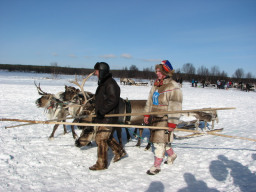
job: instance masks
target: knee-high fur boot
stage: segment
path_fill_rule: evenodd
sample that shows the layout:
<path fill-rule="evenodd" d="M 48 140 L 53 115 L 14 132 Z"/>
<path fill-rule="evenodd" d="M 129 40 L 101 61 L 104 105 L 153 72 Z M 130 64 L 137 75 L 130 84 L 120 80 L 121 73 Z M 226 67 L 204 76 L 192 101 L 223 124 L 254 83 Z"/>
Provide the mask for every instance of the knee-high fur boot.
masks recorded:
<path fill-rule="evenodd" d="M 112 136 L 108 141 L 108 144 L 109 146 L 112 150 L 115 156 L 114 155 L 114 160 L 112 161 L 116 162 L 120 160 L 120 159 L 126 155 L 126 153 L 122 146 L 119 144 L 117 142 Z"/>
<path fill-rule="evenodd" d="M 104 141 L 101 141 L 97 143 L 98 147 L 97 150 L 97 154 L 98 158 L 96 164 L 88 168 L 91 170 L 100 170 L 107 169 L 108 161 L 108 156 L 107 154 L 108 150 L 108 146 L 107 141 L 103 140 Z"/>

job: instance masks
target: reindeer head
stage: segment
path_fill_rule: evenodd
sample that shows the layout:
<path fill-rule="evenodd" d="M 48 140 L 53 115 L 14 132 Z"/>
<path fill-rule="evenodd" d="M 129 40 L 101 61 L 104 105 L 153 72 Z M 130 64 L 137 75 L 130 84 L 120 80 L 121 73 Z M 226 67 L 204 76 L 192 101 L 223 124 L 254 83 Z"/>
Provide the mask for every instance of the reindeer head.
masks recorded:
<path fill-rule="evenodd" d="M 82 131 L 80 136 L 75 142 L 76 147 L 80 147 L 78 148 L 89 145 L 91 142 L 91 141 L 95 140 L 96 131 L 96 127 L 91 127 L 85 126 L 84 128 L 83 126 L 83 131 Z"/>
<path fill-rule="evenodd" d="M 62 100 L 65 101 L 73 102 L 77 103 L 76 100 L 75 96 L 76 97 L 77 97 L 80 91 L 81 90 L 74 88 L 76 87 L 68 86 L 65 85 L 65 93 L 64 91 L 61 95 Z"/>
<path fill-rule="evenodd" d="M 46 108 L 50 106 L 51 106 L 51 100 L 53 96 L 54 95 L 43 91 L 42 90 L 40 87 L 40 82 L 39 85 L 36 85 L 35 81 L 34 83 L 37 88 L 38 92 L 39 95 L 43 95 L 35 101 L 36 105 L 39 107 Z"/>
<path fill-rule="evenodd" d="M 35 102 L 37 106 L 37 107 L 44 108 L 51 106 L 51 101 L 52 95 L 46 95 L 42 96 L 35 101 Z"/>

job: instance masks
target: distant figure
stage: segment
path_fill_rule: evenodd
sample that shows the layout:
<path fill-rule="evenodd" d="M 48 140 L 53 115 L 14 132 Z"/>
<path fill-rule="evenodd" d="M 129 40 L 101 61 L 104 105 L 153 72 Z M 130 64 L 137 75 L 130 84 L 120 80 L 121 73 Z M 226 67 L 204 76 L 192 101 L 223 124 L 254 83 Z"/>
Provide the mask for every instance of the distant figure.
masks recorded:
<path fill-rule="evenodd" d="M 197 80 L 193 81 L 195 82 L 195 87 L 197 87 L 198 80 L 197 82 Z"/>
<path fill-rule="evenodd" d="M 220 89 L 221 84 L 220 80 L 217 80 L 217 89 Z"/>
<path fill-rule="evenodd" d="M 202 83 L 203 89 L 205 86 L 205 80 L 203 78 Z"/>
<path fill-rule="evenodd" d="M 241 81 L 239 82 L 240 88 L 242 91 L 243 89 L 243 82 Z"/>
<path fill-rule="evenodd" d="M 180 85 L 182 88 L 182 85 L 183 81 L 182 76 L 179 81 L 180 81 Z"/>
<path fill-rule="evenodd" d="M 250 87 L 249 83 L 246 83 L 246 92 L 249 92 L 250 91 Z"/>
<path fill-rule="evenodd" d="M 193 78 L 192 81 L 192 87 L 194 87 L 195 80 Z"/>
<path fill-rule="evenodd" d="M 229 88 L 232 88 L 232 83 L 233 85 L 232 81 L 229 81 Z"/>

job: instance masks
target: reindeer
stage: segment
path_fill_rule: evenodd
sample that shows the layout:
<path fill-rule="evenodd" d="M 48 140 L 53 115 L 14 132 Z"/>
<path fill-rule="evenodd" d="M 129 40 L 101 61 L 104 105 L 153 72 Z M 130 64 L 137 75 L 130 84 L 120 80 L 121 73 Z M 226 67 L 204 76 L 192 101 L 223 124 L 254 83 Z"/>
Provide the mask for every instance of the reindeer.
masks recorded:
<path fill-rule="evenodd" d="M 43 95 L 38 99 L 36 101 L 36 105 L 39 107 L 45 108 L 47 111 L 50 119 L 56 119 L 57 117 L 57 121 L 61 121 L 65 122 L 68 115 L 70 115 L 74 117 L 82 113 L 83 107 L 85 107 L 87 103 L 93 95 L 89 92 L 84 92 L 83 86 L 86 81 L 93 73 L 91 73 L 83 80 L 82 85 L 78 85 L 77 78 L 75 81 L 71 81 L 71 83 L 73 83 L 79 86 L 82 92 L 82 94 L 80 94 L 80 90 L 75 88 L 71 86 L 65 86 L 65 92 L 61 92 L 57 94 L 56 95 L 44 92 L 40 87 L 40 83 L 37 87 L 36 82 L 35 85 L 37 88 L 39 95 Z M 54 127 L 52 132 L 49 138 L 54 138 L 54 134 L 57 129 L 59 125 L 57 123 Z M 71 126 L 73 137 L 75 139 L 79 136 L 75 133 L 74 126 Z M 64 130 L 64 134 L 68 133 L 67 132 L 66 127 L 67 126 L 63 125 Z M 75 118 L 73 122 L 79 121 Z"/>
<path fill-rule="evenodd" d="M 40 83 L 37 87 L 36 82 L 35 85 L 37 88 L 39 95 L 43 95 L 35 101 L 36 105 L 41 108 L 45 108 L 47 111 L 49 120 L 50 119 L 57 119 L 57 121 L 60 121 L 65 122 L 67 117 L 70 113 L 68 108 L 67 107 L 68 103 L 69 105 L 69 100 L 75 99 L 74 98 L 74 96 L 77 95 L 77 90 L 73 89 L 73 91 L 70 86 L 65 86 L 65 92 L 61 92 L 57 94 L 52 94 L 45 92 L 40 88 Z M 55 131 L 56 131 L 59 126 L 59 124 L 55 124 L 53 128 L 53 130 L 50 136 L 49 137 L 50 139 L 54 138 Z M 74 139 L 78 137 L 74 130 L 74 127 L 71 127 L 73 136 Z M 63 125 L 64 130 L 64 134 L 68 133 L 67 132 L 66 125 Z"/>
<path fill-rule="evenodd" d="M 129 78 L 120 78 L 120 84 L 123 85 L 121 84 L 128 85 L 135 85 L 136 84 L 134 80 Z"/>
<path fill-rule="evenodd" d="M 214 129 L 214 124 L 215 120 L 218 124 L 219 121 L 217 112 L 216 110 L 214 111 L 207 111 L 195 112 L 188 115 L 190 115 L 194 116 L 196 119 L 195 125 L 196 127 L 197 132 L 199 127 L 200 121 L 204 121 L 204 126 L 203 130 L 205 130 L 206 132 L 207 122 L 212 122 L 211 130 L 212 129 Z"/>
<path fill-rule="evenodd" d="M 190 128 L 194 128 L 195 126 L 196 131 L 198 131 L 200 122 L 204 121 L 204 125 L 203 130 L 206 131 L 207 123 L 208 122 L 212 122 L 211 129 L 212 131 L 214 128 L 214 124 L 216 120 L 217 124 L 219 122 L 218 115 L 216 110 L 211 111 L 207 111 L 207 108 L 206 111 L 190 112 L 186 114 L 182 114 L 182 116 L 192 116 L 196 119 L 195 120 L 189 121 L 181 121 L 179 125 L 182 127 Z"/>
<path fill-rule="evenodd" d="M 128 78 L 120 78 L 120 84 L 123 85 L 121 84 L 128 85 L 129 81 L 128 82 Z"/>

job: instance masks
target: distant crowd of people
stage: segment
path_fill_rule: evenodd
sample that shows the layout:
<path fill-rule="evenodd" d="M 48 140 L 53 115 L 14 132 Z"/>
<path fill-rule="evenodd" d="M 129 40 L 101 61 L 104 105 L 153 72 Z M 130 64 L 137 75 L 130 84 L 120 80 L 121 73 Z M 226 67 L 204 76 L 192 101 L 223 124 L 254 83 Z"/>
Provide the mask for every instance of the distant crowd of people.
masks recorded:
<path fill-rule="evenodd" d="M 243 83 L 241 80 L 239 83 L 235 83 L 231 81 L 219 80 L 217 80 L 216 84 L 212 84 L 212 86 L 216 86 L 218 90 L 219 89 L 223 89 L 236 88 L 243 90 L 242 91 L 250 92 L 248 91 L 254 90 L 254 85 L 249 83 Z M 200 81 L 202 88 L 209 86 L 210 84 L 208 81 L 207 83 L 204 79 Z M 192 82 L 192 87 L 198 87 L 198 80 L 192 79 L 191 84 Z"/>

